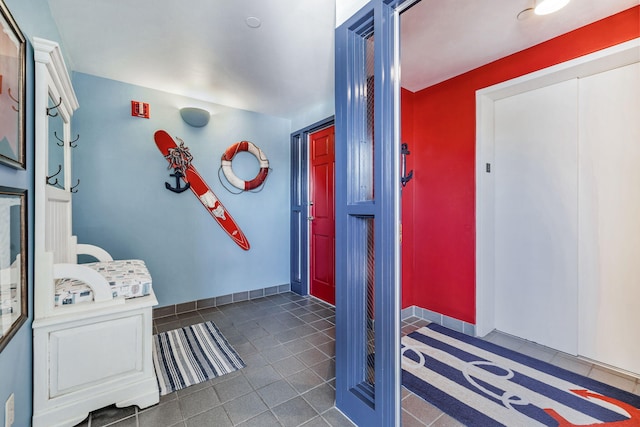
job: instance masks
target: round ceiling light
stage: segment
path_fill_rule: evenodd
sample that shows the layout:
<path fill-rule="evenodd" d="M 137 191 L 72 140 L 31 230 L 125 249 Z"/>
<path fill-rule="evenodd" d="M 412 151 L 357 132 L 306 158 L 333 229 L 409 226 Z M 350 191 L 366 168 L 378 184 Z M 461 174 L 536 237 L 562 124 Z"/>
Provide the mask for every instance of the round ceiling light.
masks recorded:
<path fill-rule="evenodd" d="M 541 0 L 536 5 L 534 11 L 536 15 L 544 15 L 556 12 L 557 11 L 564 7 L 568 4 L 570 0 Z"/>
<path fill-rule="evenodd" d="M 522 11 L 517 15 L 517 19 L 521 21 L 527 19 L 534 14 L 534 8 L 527 8 Z"/>
<path fill-rule="evenodd" d="M 245 21 L 247 26 L 248 26 L 251 28 L 258 28 L 261 26 L 261 22 L 259 18 L 255 17 L 247 17 Z"/>

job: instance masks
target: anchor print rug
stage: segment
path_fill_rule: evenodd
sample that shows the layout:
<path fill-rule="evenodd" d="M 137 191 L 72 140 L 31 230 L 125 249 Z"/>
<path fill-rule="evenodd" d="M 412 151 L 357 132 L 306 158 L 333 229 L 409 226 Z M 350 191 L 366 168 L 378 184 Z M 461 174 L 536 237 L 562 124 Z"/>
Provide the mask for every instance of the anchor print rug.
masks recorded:
<path fill-rule="evenodd" d="M 413 332 L 402 338 L 402 380 L 405 387 L 467 426 L 561 426 L 640 427 L 640 396 L 630 393 L 482 340 L 459 333 L 434 323 Z"/>

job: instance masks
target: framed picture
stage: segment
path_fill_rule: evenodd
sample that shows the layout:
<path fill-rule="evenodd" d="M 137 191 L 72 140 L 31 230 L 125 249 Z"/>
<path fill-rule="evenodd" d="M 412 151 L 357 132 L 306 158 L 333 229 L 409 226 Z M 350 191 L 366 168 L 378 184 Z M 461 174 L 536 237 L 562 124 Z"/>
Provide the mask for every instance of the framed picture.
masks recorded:
<path fill-rule="evenodd" d="M 27 234 L 26 225 L 27 213 L 26 190 L 0 186 L 0 352 L 4 348 L 23 323 L 27 320 L 28 314 L 27 295 Z"/>
<path fill-rule="evenodd" d="M 11 15 L 3 0 L 0 0 L 0 23 L 2 31 L 0 33 L 0 162 L 13 167 L 23 169 L 25 168 L 25 88 L 26 48 L 25 39 Z"/>

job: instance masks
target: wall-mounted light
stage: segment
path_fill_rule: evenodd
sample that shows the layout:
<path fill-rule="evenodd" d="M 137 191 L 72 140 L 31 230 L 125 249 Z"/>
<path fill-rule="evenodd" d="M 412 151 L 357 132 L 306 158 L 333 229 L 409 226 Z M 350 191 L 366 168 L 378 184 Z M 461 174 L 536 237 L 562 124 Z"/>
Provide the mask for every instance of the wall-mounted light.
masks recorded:
<path fill-rule="evenodd" d="M 564 7 L 568 4 L 570 0 L 538 0 L 534 9 L 534 13 L 537 15 L 546 15 L 557 11 Z"/>
<path fill-rule="evenodd" d="M 180 109 L 180 113 L 182 118 L 185 122 L 191 126 L 196 127 L 202 127 L 206 125 L 209 121 L 210 115 L 209 111 L 200 108 L 192 107 L 186 107 Z"/>

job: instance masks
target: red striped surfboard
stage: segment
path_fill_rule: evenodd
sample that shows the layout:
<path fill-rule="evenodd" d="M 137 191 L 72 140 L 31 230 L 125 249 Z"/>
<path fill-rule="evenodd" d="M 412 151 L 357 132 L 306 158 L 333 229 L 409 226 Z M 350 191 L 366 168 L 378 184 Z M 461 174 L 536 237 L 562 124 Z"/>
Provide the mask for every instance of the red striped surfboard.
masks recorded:
<path fill-rule="evenodd" d="M 182 180 L 186 183 L 190 183 L 190 188 L 209 213 L 238 246 L 245 250 L 249 250 L 250 246 L 246 237 L 240 228 L 204 180 L 199 174 L 193 165 L 189 165 Z M 155 142 L 161 153 L 166 157 L 169 153 L 169 149 L 179 147 L 173 139 L 165 130 L 158 130 L 154 135 Z"/>

